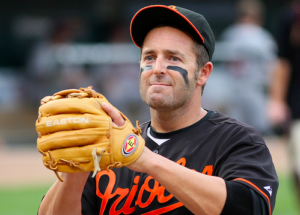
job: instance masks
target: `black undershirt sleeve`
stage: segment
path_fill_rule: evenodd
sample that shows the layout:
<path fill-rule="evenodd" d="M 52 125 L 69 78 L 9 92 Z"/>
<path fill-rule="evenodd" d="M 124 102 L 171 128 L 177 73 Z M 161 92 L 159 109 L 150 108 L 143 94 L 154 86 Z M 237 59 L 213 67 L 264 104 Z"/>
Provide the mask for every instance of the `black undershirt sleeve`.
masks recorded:
<path fill-rule="evenodd" d="M 268 211 L 267 206 L 265 202 L 261 196 L 259 195 L 253 190 L 249 188 L 250 190 L 253 202 L 253 214 L 256 215 L 256 214 L 261 215 L 268 215 Z"/>
<path fill-rule="evenodd" d="M 225 181 L 227 190 L 227 198 L 223 209 L 221 215 L 230 215 L 234 214 L 251 215 L 266 215 L 269 213 L 268 212 L 265 201 L 264 202 L 263 198 L 254 191 L 246 186 L 240 183 L 233 181 Z"/>

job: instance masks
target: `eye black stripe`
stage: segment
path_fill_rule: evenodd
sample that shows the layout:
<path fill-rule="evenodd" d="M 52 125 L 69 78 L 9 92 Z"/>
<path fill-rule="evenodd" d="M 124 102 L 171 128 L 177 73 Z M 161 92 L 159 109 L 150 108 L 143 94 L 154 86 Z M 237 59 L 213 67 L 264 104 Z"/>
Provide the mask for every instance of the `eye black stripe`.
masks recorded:
<path fill-rule="evenodd" d="M 152 65 L 147 65 L 145 66 L 140 69 L 140 73 L 141 73 L 145 71 L 151 70 L 153 67 Z"/>
<path fill-rule="evenodd" d="M 189 83 L 187 76 L 188 73 L 187 70 L 184 69 L 180 67 L 176 66 L 167 66 L 167 69 L 174 70 L 174 71 L 178 71 L 183 77 L 186 84 L 188 85 Z"/>

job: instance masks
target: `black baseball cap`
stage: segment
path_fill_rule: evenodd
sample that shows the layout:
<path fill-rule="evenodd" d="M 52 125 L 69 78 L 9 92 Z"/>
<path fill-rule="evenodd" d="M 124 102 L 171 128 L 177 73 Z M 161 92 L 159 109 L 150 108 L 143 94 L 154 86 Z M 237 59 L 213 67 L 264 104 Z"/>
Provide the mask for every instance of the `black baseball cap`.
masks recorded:
<path fill-rule="evenodd" d="M 155 5 L 151 5 L 141 9 L 136 13 L 132 19 L 130 26 L 130 31 L 131 37 L 136 46 L 141 47 L 142 44 L 148 32 L 153 28 L 161 24 L 173 26 L 186 31 L 190 33 L 198 42 L 204 45 L 209 55 L 209 59 L 211 60 L 215 47 L 215 39 L 211 28 L 204 16 L 200 14 L 187 9 L 176 6 Z"/>

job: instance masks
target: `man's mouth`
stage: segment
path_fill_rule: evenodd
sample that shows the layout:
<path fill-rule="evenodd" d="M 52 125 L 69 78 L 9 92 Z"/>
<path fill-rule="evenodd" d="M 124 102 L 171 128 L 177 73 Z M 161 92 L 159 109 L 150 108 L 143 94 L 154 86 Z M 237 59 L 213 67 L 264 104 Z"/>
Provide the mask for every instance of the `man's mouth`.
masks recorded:
<path fill-rule="evenodd" d="M 150 87 L 152 86 L 155 87 L 167 87 L 171 85 L 168 84 L 157 83 L 155 84 L 151 84 Z"/>
<path fill-rule="evenodd" d="M 171 85 L 166 83 L 162 83 L 158 82 L 160 83 L 151 83 L 150 86 L 169 86 Z"/>

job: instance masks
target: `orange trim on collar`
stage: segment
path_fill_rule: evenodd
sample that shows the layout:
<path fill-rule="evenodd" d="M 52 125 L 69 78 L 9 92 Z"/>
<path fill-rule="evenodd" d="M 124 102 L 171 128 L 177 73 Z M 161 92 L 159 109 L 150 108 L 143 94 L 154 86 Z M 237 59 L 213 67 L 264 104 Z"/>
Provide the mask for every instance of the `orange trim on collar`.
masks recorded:
<path fill-rule="evenodd" d="M 177 10 L 176 7 L 177 6 L 172 5 L 168 6 L 168 7 L 174 10 Z"/>

